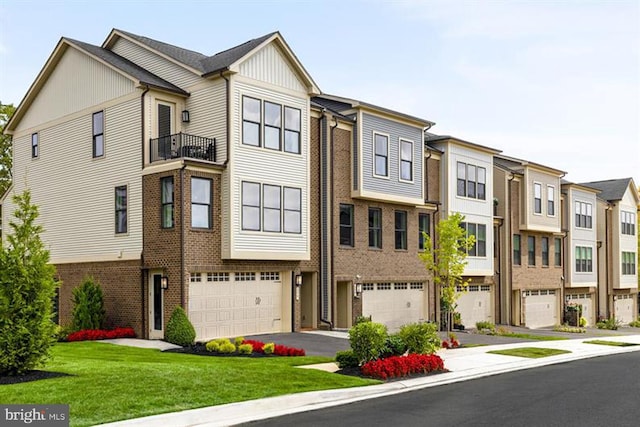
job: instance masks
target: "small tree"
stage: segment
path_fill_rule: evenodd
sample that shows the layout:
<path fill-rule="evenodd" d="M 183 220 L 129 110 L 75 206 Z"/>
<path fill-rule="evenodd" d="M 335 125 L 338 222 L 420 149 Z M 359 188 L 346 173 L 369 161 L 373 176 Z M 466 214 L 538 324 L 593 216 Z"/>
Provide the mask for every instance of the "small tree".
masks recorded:
<path fill-rule="evenodd" d="M 432 238 L 424 232 L 423 236 L 425 243 L 425 249 L 419 256 L 428 271 L 432 274 L 434 282 L 440 290 L 441 307 L 445 310 L 453 310 L 459 294 L 456 290 L 457 286 L 467 287 L 469 280 L 463 280 L 464 269 L 467 263 L 467 252 L 475 243 L 475 236 L 468 236 L 461 224 L 465 217 L 458 213 L 453 213 L 446 219 L 440 220 L 436 227 L 437 240 L 434 248 Z M 447 328 L 451 330 L 451 322 L 447 321 Z"/>
<path fill-rule="evenodd" d="M 31 192 L 27 190 L 21 194 L 13 196 L 13 201 L 16 206 L 14 214 L 17 221 L 8 223 L 11 231 L 7 237 L 7 247 L 0 251 L 0 375 L 20 375 L 44 363 L 48 357 L 50 348 L 54 341 L 53 337 L 55 325 L 51 320 L 55 287 L 55 269 L 49 262 L 49 254 L 40 238 L 43 228 L 35 223 L 38 216 L 38 207 L 31 203 Z"/>
<path fill-rule="evenodd" d="M 186 313 L 182 307 L 177 306 L 172 313 L 167 324 L 165 331 L 165 339 L 167 342 L 182 346 L 188 346 L 193 344 L 196 336 L 195 330 Z"/>
<path fill-rule="evenodd" d="M 73 289 L 73 299 L 74 307 L 72 313 L 72 330 L 77 331 L 88 329 L 102 329 L 104 325 L 106 313 L 104 308 L 103 293 L 99 284 L 91 277 L 86 277 L 81 285 Z"/>

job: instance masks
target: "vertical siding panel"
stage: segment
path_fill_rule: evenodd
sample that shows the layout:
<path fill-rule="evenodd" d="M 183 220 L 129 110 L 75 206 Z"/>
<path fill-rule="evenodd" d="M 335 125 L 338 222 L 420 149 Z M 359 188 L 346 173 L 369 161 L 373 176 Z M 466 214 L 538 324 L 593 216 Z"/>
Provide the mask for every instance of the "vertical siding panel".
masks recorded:
<path fill-rule="evenodd" d="M 279 50 L 275 45 L 269 44 L 246 60 L 240 66 L 240 74 L 253 79 L 266 82 L 289 89 L 306 93 L 306 89 Z"/>

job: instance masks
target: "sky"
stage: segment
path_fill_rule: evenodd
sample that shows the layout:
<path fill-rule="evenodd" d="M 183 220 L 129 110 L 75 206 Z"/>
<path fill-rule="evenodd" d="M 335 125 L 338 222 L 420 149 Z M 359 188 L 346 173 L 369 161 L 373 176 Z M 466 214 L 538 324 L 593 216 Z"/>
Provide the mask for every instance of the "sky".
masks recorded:
<path fill-rule="evenodd" d="M 504 151 L 505 155 L 532 161 L 567 172 L 566 180 L 580 182 L 630 177 L 640 186 L 640 0 L 578 1 L 451 1 L 387 0 L 205 1 L 59 1 L 0 0 L 0 102 L 18 105 L 62 35 L 100 46 L 114 27 L 210 55 L 278 29 L 323 92 L 357 99 L 436 122 L 431 132 L 455 137 Z"/>

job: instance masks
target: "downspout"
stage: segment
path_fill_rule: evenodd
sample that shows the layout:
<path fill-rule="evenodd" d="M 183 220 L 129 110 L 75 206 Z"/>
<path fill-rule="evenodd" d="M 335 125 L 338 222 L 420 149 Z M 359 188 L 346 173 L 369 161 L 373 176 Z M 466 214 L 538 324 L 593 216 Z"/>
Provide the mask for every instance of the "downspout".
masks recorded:
<path fill-rule="evenodd" d="M 181 293 L 181 307 L 186 310 L 185 295 L 184 289 L 185 285 L 184 268 L 185 270 L 185 249 L 184 245 L 185 241 L 185 213 L 184 215 L 185 207 L 185 199 L 184 195 L 185 189 L 184 175 L 184 171 L 187 166 L 185 163 L 180 170 L 181 193 L 180 191 L 181 202 L 180 215 L 181 213 L 180 226 L 181 227 L 180 234 L 180 279 L 181 287 L 180 285 Z"/>
<path fill-rule="evenodd" d="M 320 312 L 320 322 L 328 325 L 330 330 L 334 329 L 331 321 L 325 317 L 323 304 L 324 302 L 324 289 L 327 289 L 327 299 L 329 296 L 328 288 L 329 284 L 329 279 L 328 274 L 325 274 L 325 267 L 327 264 L 328 251 L 326 239 L 327 232 L 324 219 L 327 215 L 327 206 L 328 197 L 326 193 L 326 179 L 323 180 L 328 169 L 323 161 L 326 155 L 326 142 L 327 138 L 326 131 L 326 120 L 325 109 L 323 109 L 319 127 L 319 139 L 320 145 L 319 149 L 320 157 L 319 177 L 320 197 L 319 210 L 320 208 L 320 232 L 321 236 L 320 241 L 320 278 L 319 282 L 320 286 L 319 292 Z"/>
<path fill-rule="evenodd" d="M 433 152 L 429 151 L 429 155 L 425 158 L 424 162 L 425 164 L 424 168 L 425 172 L 425 181 L 426 187 L 425 196 L 425 200 L 429 200 L 429 181 L 428 164 L 428 160 L 432 157 L 432 153 Z"/>
<path fill-rule="evenodd" d="M 605 210 L 605 239 L 606 245 L 605 274 L 607 294 L 606 297 L 606 317 L 610 319 L 613 311 L 613 284 L 611 279 L 610 264 L 610 257 L 612 257 L 612 253 L 609 236 L 610 230 L 610 217 L 613 207 L 610 205 L 608 205 Z"/>
<path fill-rule="evenodd" d="M 146 326 L 147 323 L 146 318 L 145 302 L 146 298 L 145 287 L 145 271 L 144 264 L 145 266 L 144 255 L 144 231 L 142 236 L 143 250 L 141 256 L 142 267 L 141 272 L 141 303 L 142 335 L 148 338 L 148 330 Z M 141 94 L 141 169 L 144 169 L 145 163 L 145 143 L 146 145 L 145 136 L 145 103 L 144 101 L 146 93 L 150 90 L 148 84 Z M 146 206 L 144 200 L 145 194 L 143 190 L 142 195 L 142 206 Z"/>
<path fill-rule="evenodd" d="M 437 290 L 434 278 L 432 276 L 434 298 L 433 300 L 433 304 L 434 322 L 435 320 L 439 326 L 441 322 L 439 320 L 440 316 L 439 309 L 440 293 L 438 288 Z M 435 236 L 436 225 L 436 218 L 439 213 L 440 204 L 438 201 L 436 204 L 436 209 L 433 213 L 433 220 L 430 226 L 433 230 L 432 232 L 434 237 L 431 239 L 434 246 L 437 242 L 437 236 Z M 434 249 L 434 261 L 437 262 L 437 256 Z"/>
<path fill-rule="evenodd" d="M 147 85 L 141 95 L 141 140 L 142 144 L 141 157 L 141 169 L 144 169 L 145 165 L 145 146 L 146 142 L 145 133 L 145 101 L 144 103 L 145 96 L 150 89 L 148 85 Z"/>
<path fill-rule="evenodd" d="M 508 179 L 507 187 L 507 200 L 505 204 L 505 213 L 508 214 L 508 235 L 506 236 L 508 255 L 508 259 L 505 277 L 503 275 L 507 297 L 505 301 L 506 303 L 506 309 L 508 318 L 506 324 L 511 325 L 514 323 L 512 314 L 513 308 L 511 305 L 512 291 L 513 265 L 513 223 L 511 215 L 512 209 L 511 205 L 512 203 L 511 197 L 512 193 L 512 183 L 515 178 L 515 174 L 511 173 Z M 522 248 L 522 241 L 520 238 L 520 248 Z M 520 312 L 522 309 L 520 306 Z"/>
<path fill-rule="evenodd" d="M 338 120 L 334 115 L 335 126 L 330 127 L 330 158 L 329 173 L 331 177 L 330 180 L 330 191 L 331 199 L 328 199 L 328 203 L 330 215 L 330 248 L 331 254 L 330 258 L 331 272 L 331 288 L 333 292 L 334 279 L 335 275 L 334 270 L 334 240 L 335 230 L 333 218 L 334 180 L 333 174 L 334 162 L 334 132 L 338 125 Z M 331 293 L 332 308 L 337 307 L 337 302 L 336 291 Z M 333 319 L 334 311 L 331 311 Z"/>
<path fill-rule="evenodd" d="M 230 93 L 229 87 L 230 83 L 229 79 L 223 74 L 223 71 L 220 71 L 219 75 L 225 80 L 226 102 L 226 157 L 223 166 L 226 166 L 229 160 L 230 152 L 230 138 L 231 116 L 229 112 L 230 110 L 230 106 L 231 102 Z"/>

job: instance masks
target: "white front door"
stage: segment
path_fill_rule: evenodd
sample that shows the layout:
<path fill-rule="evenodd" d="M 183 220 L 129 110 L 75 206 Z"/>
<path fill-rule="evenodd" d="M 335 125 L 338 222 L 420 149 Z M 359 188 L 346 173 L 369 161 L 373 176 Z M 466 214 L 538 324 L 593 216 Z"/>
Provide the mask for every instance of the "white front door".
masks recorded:
<path fill-rule="evenodd" d="M 149 329 L 149 339 L 164 339 L 164 331 L 163 326 L 164 322 L 163 309 L 163 292 L 161 285 L 162 272 L 155 272 L 151 271 L 149 275 L 149 313 L 148 317 Z"/>

